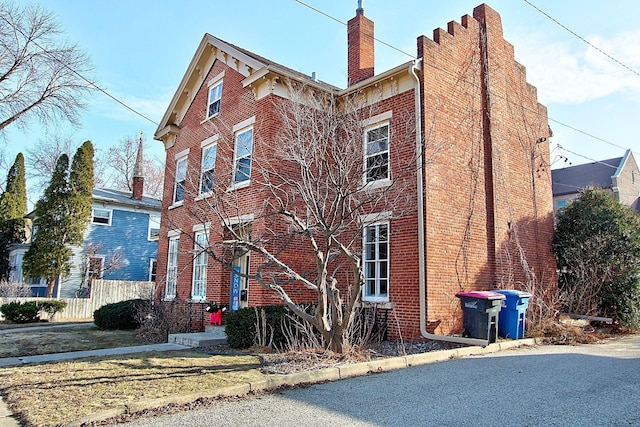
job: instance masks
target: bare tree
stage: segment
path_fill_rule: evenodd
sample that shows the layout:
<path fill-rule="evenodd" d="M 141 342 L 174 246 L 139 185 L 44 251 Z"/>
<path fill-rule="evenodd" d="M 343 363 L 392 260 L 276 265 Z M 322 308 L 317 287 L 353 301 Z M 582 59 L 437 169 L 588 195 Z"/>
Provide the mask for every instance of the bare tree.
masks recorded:
<path fill-rule="evenodd" d="M 139 136 L 127 136 L 120 140 L 118 144 L 109 148 L 106 162 L 113 172 L 110 184 L 121 190 L 133 190 L 132 184 L 138 146 L 139 141 L 142 140 L 143 146 L 146 141 L 142 131 Z M 145 180 L 145 194 L 157 198 L 161 197 L 163 188 L 164 170 L 164 163 L 144 157 L 142 167 Z"/>
<path fill-rule="evenodd" d="M 35 184 L 34 190 L 39 193 L 43 191 L 46 186 L 55 168 L 56 163 L 61 154 L 65 154 L 71 157 L 81 144 L 72 140 L 71 138 L 58 135 L 54 135 L 44 139 L 39 140 L 33 147 L 26 150 L 27 155 L 25 160 L 27 165 L 28 177 L 34 180 Z M 94 165 L 94 187 L 100 187 L 106 184 L 107 169 L 106 159 L 109 153 L 103 152 L 100 156 L 100 152 L 96 150 L 99 153 L 95 156 Z"/>
<path fill-rule="evenodd" d="M 203 182 L 213 190 L 190 210 L 194 221 L 211 224 L 208 253 L 230 269 L 235 259 L 251 253 L 253 266 L 249 272 L 237 274 L 255 281 L 274 293 L 298 316 L 318 330 L 329 349 L 336 352 L 350 351 L 349 333 L 365 280 L 362 258 L 362 234 L 372 222 L 403 216 L 409 210 L 415 211 L 415 189 L 408 191 L 415 184 L 416 158 L 414 149 L 416 125 L 413 117 L 399 118 L 377 135 L 378 139 L 369 149 L 373 153 L 364 167 L 363 139 L 366 121 L 375 114 L 374 108 L 365 105 L 365 97 L 338 97 L 303 87 L 289 86 L 290 100 L 275 98 L 276 125 L 280 130 L 276 141 L 255 141 L 268 151 L 246 162 L 233 152 L 234 141 L 218 141 L 218 165 L 224 162 L 229 173 L 217 170 L 213 179 L 189 186 L 202 190 Z M 248 171 L 249 161 L 251 169 L 251 193 L 261 201 L 254 206 L 250 221 L 237 220 L 246 212 L 246 202 L 240 191 L 229 191 Z M 301 294 L 313 297 L 315 310 L 310 314 L 301 303 Z M 219 122 L 214 132 L 220 135 L 230 134 Z"/>
<path fill-rule="evenodd" d="M 87 56 L 76 45 L 68 44 L 63 38 L 62 30 L 51 13 L 37 5 L 19 6 L 14 2 L 1 1 L 0 6 L 0 132 L 13 123 L 26 128 L 30 119 L 35 118 L 45 125 L 61 120 L 67 120 L 75 124 L 80 110 L 84 108 L 83 97 L 92 87 L 91 83 L 84 79 L 82 75 L 90 71 L 90 64 Z"/>
<path fill-rule="evenodd" d="M 105 272 L 123 268 L 126 264 L 127 260 L 122 249 L 118 248 L 105 254 L 100 244 L 94 243 L 90 243 L 84 246 L 81 259 L 80 270 L 82 277 L 78 290 L 76 292 L 76 297 L 89 297 L 91 292 L 92 279 L 100 279 Z"/>

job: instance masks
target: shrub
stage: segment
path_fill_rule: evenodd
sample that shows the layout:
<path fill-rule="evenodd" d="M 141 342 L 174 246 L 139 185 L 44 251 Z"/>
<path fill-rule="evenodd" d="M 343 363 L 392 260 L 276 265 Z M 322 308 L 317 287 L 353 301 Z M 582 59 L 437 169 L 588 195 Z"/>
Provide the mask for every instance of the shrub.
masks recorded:
<path fill-rule="evenodd" d="M 53 300 L 48 300 L 44 301 L 36 301 L 36 305 L 40 311 L 45 313 L 48 315 L 49 319 L 53 318 L 55 314 L 63 310 L 67 305 L 67 303 L 63 301 Z"/>
<path fill-rule="evenodd" d="M 225 320 L 225 332 L 227 336 L 227 342 L 230 347 L 238 349 L 246 349 L 261 341 L 263 345 L 281 348 L 286 342 L 282 327 L 283 322 L 289 310 L 283 306 L 265 306 L 254 308 L 244 308 L 227 314 Z M 264 336 L 265 332 L 268 335 L 267 340 L 259 339 L 256 325 L 259 317 L 255 314 L 259 311 L 264 314 L 266 322 L 266 331 L 261 331 Z"/>
<path fill-rule="evenodd" d="M 145 306 L 151 305 L 150 301 L 142 299 L 134 299 L 105 305 L 94 311 L 94 322 L 98 328 L 103 329 L 111 330 L 115 329 L 120 330 L 136 329 L 139 325 L 135 315 Z"/>
<path fill-rule="evenodd" d="M 170 301 L 157 301 L 153 304 L 140 305 L 135 315 L 138 326 L 136 332 L 137 336 L 149 342 L 167 342 L 169 334 L 188 332 L 190 329 L 190 313 L 188 304 L 178 298 Z"/>
<path fill-rule="evenodd" d="M 39 321 L 39 309 L 35 301 L 28 301 L 23 303 L 19 302 L 11 302 L 0 306 L 0 311 L 7 320 L 17 323 L 31 323 Z"/>
<path fill-rule="evenodd" d="M 640 217 L 630 208 L 619 203 L 613 195 L 602 189 L 585 189 L 579 198 L 569 204 L 558 213 L 554 243 L 558 266 L 561 270 L 559 281 L 560 298 L 565 311 L 575 313 L 611 317 L 622 325 L 634 327 L 640 326 Z"/>

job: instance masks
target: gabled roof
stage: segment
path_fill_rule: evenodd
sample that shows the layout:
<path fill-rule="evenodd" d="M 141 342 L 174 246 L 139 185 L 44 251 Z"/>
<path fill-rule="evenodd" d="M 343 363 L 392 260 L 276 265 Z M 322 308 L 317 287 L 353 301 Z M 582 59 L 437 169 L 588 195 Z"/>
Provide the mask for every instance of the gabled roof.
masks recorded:
<path fill-rule="evenodd" d="M 269 72 L 273 72 L 321 89 L 338 92 L 339 88 L 326 83 L 315 80 L 311 77 L 296 71 L 217 38 L 209 34 L 205 34 L 198 47 L 155 133 L 155 138 L 159 139 L 170 130 L 170 126 L 179 126 L 182 119 L 195 94 L 204 82 L 206 76 L 216 60 L 222 60 L 229 64 L 234 64 L 233 68 L 251 81 L 251 76 L 261 77 Z"/>
<path fill-rule="evenodd" d="M 95 188 L 92 194 L 93 194 L 92 198 L 94 202 L 100 202 L 116 204 L 126 206 L 156 210 L 160 211 L 162 204 L 161 200 L 144 196 L 143 195 L 142 200 L 137 200 L 132 198 L 132 192 L 106 188 Z"/>
<path fill-rule="evenodd" d="M 561 169 L 552 170 L 552 186 L 553 196 L 557 196 L 576 193 L 585 188 L 591 186 L 601 188 L 612 188 L 612 178 L 617 172 L 623 157 L 619 157 L 606 160 L 580 165 L 572 166 Z"/>

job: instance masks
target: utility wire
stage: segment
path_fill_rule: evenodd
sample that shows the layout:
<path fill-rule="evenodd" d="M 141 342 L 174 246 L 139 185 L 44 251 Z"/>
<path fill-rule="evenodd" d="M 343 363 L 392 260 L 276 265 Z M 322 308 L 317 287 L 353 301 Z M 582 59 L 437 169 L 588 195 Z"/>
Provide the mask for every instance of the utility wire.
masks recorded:
<path fill-rule="evenodd" d="M 587 156 L 577 153 L 568 149 L 564 147 L 559 144 L 557 144 L 558 149 L 568 152 L 588 160 L 591 160 L 592 162 L 600 164 L 613 169 L 618 169 L 618 166 L 614 166 L 610 164 L 603 162 L 605 161 L 596 160 Z"/>
<path fill-rule="evenodd" d="M 551 117 L 547 116 L 548 120 L 601 142 L 626 151 L 627 148 L 597 136 L 555 119 Z M 339 19 L 306 3 L 301 0 L 293 0 L 296 2 L 344 26 L 348 24 Z M 527 111 L 541 116 L 541 113 L 526 106 L 520 105 L 497 93 L 491 92 L 491 95 L 499 99 L 501 99 L 511 104 L 516 105 Z M 374 40 L 397 51 L 414 59 L 417 58 L 413 55 L 408 53 L 396 47 L 391 44 L 374 37 Z M 449 75 L 455 78 L 460 77 L 451 72 L 438 67 L 434 65 L 423 61 L 423 65 Z M 480 89 L 478 84 L 465 79 L 461 79 L 466 83 Z M 640 76 L 638 73 L 611 57 L 611 59 L 617 62 Z M 536 7 L 527 0 L 522 0 L 528 3 L 533 7 Z M 593 46 L 605 55 L 610 56 L 596 47 Z M 572 33 L 580 38 L 582 38 L 573 32 Z M 586 43 L 590 44 L 589 42 L 583 39 Z M 575 154 L 584 157 L 576 153 Z"/>
<path fill-rule="evenodd" d="M 629 66 L 628 66 L 614 57 L 598 47 L 567 27 L 532 3 L 528 0 L 522 0 L 543 15 L 580 40 L 600 53 L 619 65 L 636 75 L 640 77 L 640 73 Z"/>
<path fill-rule="evenodd" d="M 35 40 L 31 39 L 30 42 L 40 49 L 48 56 L 69 70 L 78 77 L 97 90 L 132 112 L 155 125 L 159 125 L 157 122 L 135 109 L 108 92 L 104 89 L 75 70 L 63 61 L 45 49 L 39 44 Z M 20 28 L 16 26 L 2 15 L 0 15 L 0 18 L 12 27 L 28 40 L 29 38 Z"/>

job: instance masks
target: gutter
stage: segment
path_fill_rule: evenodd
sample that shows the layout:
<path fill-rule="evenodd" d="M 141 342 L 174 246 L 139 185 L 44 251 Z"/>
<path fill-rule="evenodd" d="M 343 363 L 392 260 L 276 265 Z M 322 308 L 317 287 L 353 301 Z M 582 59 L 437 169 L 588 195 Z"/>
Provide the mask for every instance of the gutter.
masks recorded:
<path fill-rule="evenodd" d="M 425 164 L 423 152 L 422 131 L 422 123 L 420 82 L 417 71 L 422 69 L 422 59 L 415 59 L 409 66 L 409 72 L 415 79 L 414 91 L 416 130 L 417 182 L 418 242 L 419 280 L 420 322 L 421 335 L 425 338 L 432 340 L 449 342 L 470 345 L 474 346 L 477 345 L 484 347 L 489 344 L 489 340 L 439 335 L 429 333 L 426 328 L 427 320 L 427 313 L 426 292 L 427 288 L 426 269 L 426 250 L 425 227 L 424 204 L 425 193 L 424 190 L 424 170 Z"/>

